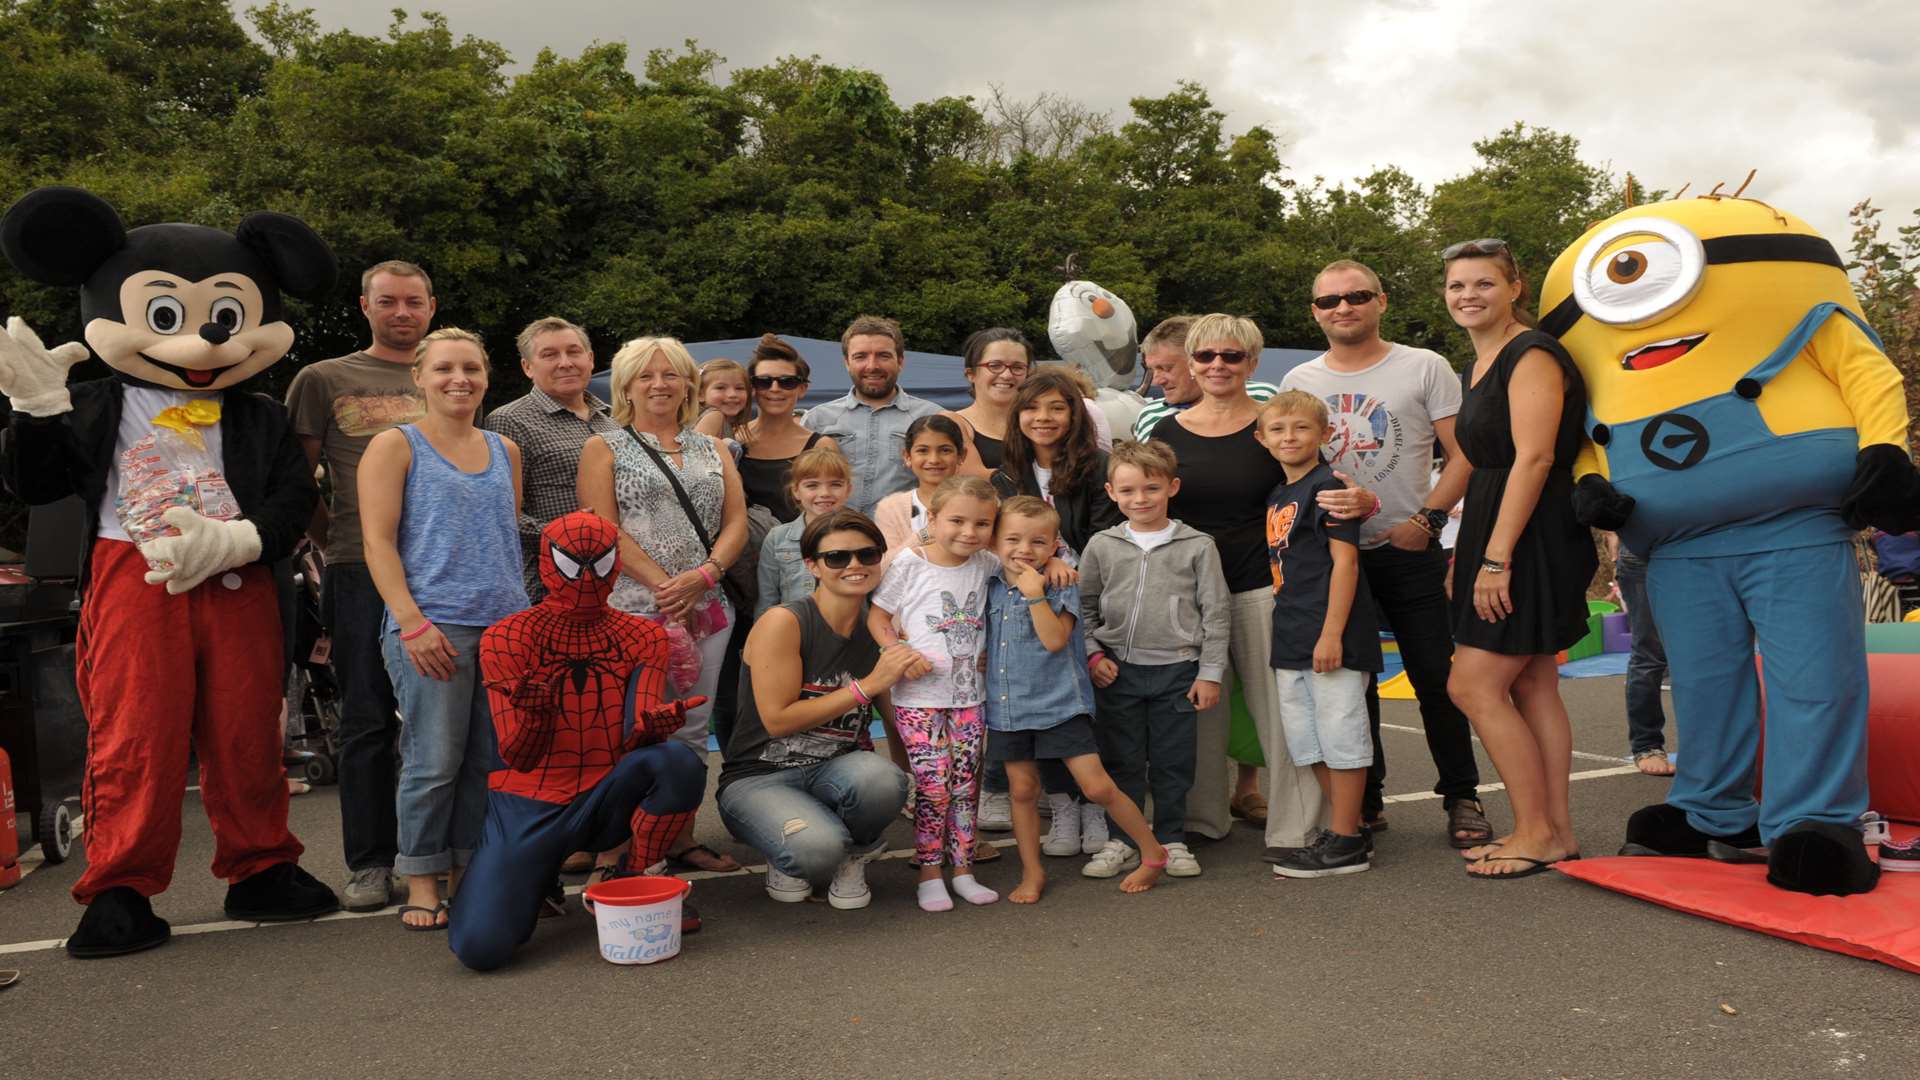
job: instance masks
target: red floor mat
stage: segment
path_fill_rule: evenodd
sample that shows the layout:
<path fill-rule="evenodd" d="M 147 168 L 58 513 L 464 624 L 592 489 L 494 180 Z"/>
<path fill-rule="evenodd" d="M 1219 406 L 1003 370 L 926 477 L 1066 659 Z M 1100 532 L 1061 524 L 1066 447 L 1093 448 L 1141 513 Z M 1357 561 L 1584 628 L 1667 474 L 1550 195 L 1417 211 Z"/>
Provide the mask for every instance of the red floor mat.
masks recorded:
<path fill-rule="evenodd" d="M 1910 972 L 1920 973 L 1920 873 L 1885 873 L 1873 893 L 1848 897 L 1815 897 L 1778 889 L 1765 883 L 1765 866 L 1726 864 L 1704 859 L 1641 857 L 1587 858 L 1556 866 L 1557 870 L 1579 880 L 1688 913 L 1829 950 L 1885 963 Z M 1895 838 L 1905 840 L 1920 830 L 1896 824 Z"/>

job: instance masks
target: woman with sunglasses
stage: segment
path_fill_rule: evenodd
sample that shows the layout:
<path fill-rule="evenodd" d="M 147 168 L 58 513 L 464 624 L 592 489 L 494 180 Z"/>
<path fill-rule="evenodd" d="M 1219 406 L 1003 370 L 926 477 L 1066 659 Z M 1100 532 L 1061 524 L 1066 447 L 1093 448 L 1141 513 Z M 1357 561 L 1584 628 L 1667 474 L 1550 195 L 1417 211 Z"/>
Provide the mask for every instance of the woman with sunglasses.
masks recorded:
<path fill-rule="evenodd" d="M 790 344 L 769 332 L 761 337 L 748 364 L 748 378 L 758 415 L 740 431 L 744 452 L 737 462 L 747 504 L 766 507 L 780 523 L 792 521 L 801 513 L 790 497 L 787 473 L 795 457 L 814 446 L 838 447 L 832 438 L 804 429 L 793 415 L 809 386 L 810 372 L 808 364 Z"/>
<path fill-rule="evenodd" d="M 873 750 L 869 728 L 875 711 L 892 721 L 890 690 L 898 680 L 926 673 L 931 665 L 905 643 L 881 651 L 866 628 L 866 600 L 878 585 L 885 542 L 876 524 L 858 511 L 839 510 L 813 520 L 801 535 L 801 556 L 817 584 L 811 596 L 773 608 L 757 620 L 744 648 L 739 680 L 739 712 L 724 757 L 717 798 L 723 821 L 736 838 L 760 851 L 768 861 L 766 892 L 777 902 L 802 902 L 825 885 L 828 904 L 837 909 L 863 908 L 872 900 L 863 868 L 880 847 L 882 834 L 905 804 L 908 776 Z"/>
<path fill-rule="evenodd" d="M 1014 397 L 1035 367 L 1032 346 L 1020 331 L 1002 326 L 976 331 L 963 344 L 964 367 L 974 400 L 967 408 L 945 414 L 959 424 L 969 448 L 958 468 L 962 475 L 990 476 L 1001 465 L 1008 426 L 1012 422 Z"/>
<path fill-rule="evenodd" d="M 1274 590 L 1266 534 L 1267 497 L 1285 478 L 1281 466 L 1254 437 L 1258 406 L 1246 391 L 1264 343 L 1260 330 L 1250 319 L 1218 313 L 1198 317 L 1185 338 L 1190 370 L 1203 395 L 1193 405 L 1158 422 L 1150 435 L 1170 445 L 1177 456 L 1179 488 L 1169 503 L 1169 516 L 1212 536 L 1218 549 L 1227 586 L 1231 593 L 1230 662 L 1267 759 L 1266 845 L 1271 849 L 1307 848 L 1321 824 L 1321 797 L 1311 769 L 1293 766 L 1286 755 L 1276 686 L 1270 663 Z M 1228 696 L 1216 693 L 1216 700 L 1200 709 L 1196 724 L 1196 776 L 1188 798 L 1188 830 L 1215 839 L 1226 837 L 1232 822 L 1225 778 L 1231 716 Z"/>
<path fill-rule="evenodd" d="M 1471 469 L 1457 543 L 1452 588 L 1456 649 L 1448 691 L 1472 723 L 1506 787 L 1515 818 L 1512 834 L 1466 852 L 1469 875 L 1509 880 L 1540 873 L 1557 861 L 1579 857 L 1569 813 L 1570 725 L 1560 694 L 1556 653 L 1578 641 L 1587 631 L 1585 592 L 1598 564 L 1592 534 L 1573 518 L 1571 468 L 1581 443 L 1587 399 L 1583 379 L 1559 341 L 1535 328 L 1524 306 L 1528 288 L 1506 243 L 1489 239 L 1454 244 L 1443 252 L 1445 302 L 1454 321 L 1468 332 L 1476 356 L 1467 374 L 1455 433 Z"/>

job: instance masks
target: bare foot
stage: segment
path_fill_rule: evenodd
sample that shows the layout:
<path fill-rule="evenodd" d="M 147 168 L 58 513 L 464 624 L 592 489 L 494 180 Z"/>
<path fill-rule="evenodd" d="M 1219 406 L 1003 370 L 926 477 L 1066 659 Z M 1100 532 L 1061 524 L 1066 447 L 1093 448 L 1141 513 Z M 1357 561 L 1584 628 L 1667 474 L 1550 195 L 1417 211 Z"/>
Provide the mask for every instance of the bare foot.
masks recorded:
<path fill-rule="evenodd" d="M 1123 893 L 1142 893 L 1153 888 L 1164 872 L 1164 866 L 1149 866 L 1143 858 L 1142 864 L 1123 880 L 1120 887 Z"/>
<path fill-rule="evenodd" d="M 1462 850 L 1458 853 L 1467 861 L 1476 862 L 1497 851 L 1513 839 L 1512 833 L 1482 845 Z"/>
<path fill-rule="evenodd" d="M 407 908 L 400 913 L 401 922 L 410 927 L 423 928 L 448 925 L 447 911 L 442 906 L 435 875 L 409 875 Z"/>
<path fill-rule="evenodd" d="M 1046 879 L 1044 871 L 1034 871 L 1030 873 L 1024 873 L 1019 884 L 1006 898 L 1011 902 L 1017 904 L 1033 904 L 1040 900 L 1044 890 Z"/>
<path fill-rule="evenodd" d="M 1676 769 L 1663 748 L 1639 753 L 1634 756 L 1634 764 L 1642 774 L 1660 777 L 1667 777 L 1675 775 Z"/>
<path fill-rule="evenodd" d="M 1560 861 L 1570 852 L 1541 848 L 1536 850 L 1517 843 L 1510 843 L 1477 862 L 1469 864 L 1467 871 L 1469 875 L 1483 877 L 1502 877 L 1516 874 L 1536 872 L 1541 864 L 1548 864 Z"/>

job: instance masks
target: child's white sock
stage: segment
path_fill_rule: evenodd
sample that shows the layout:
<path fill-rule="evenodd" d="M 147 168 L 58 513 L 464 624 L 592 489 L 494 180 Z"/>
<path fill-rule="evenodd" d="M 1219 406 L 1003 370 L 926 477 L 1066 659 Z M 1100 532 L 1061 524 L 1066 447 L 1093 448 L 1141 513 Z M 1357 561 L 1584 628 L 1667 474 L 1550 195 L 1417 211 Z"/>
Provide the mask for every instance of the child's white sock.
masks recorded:
<path fill-rule="evenodd" d="M 972 874 L 955 874 L 952 880 L 952 888 L 961 898 L 974 905 L 984 905 L 996 902 L 999 898 L 999 893 L 980 884 Z"/>
<path fill-rule="evenodd" d="M 947 890 L 945 882 L 939 877 L 918 882 L 917 897 L 919 905 L 923 910 L 931 912 L 948 911 L 953 908 L 953 901 Z"/>

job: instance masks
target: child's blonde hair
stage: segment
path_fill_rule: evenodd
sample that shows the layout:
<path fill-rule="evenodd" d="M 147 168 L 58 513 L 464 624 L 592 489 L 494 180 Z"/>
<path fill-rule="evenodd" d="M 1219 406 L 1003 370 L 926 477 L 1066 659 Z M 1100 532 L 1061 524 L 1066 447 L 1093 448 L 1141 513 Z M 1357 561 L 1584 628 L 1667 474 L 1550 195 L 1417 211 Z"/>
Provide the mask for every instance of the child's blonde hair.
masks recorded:
<path fill-rule="evenodd" d="M 1018 495 L 1009 498 L 1000 505 L 996 530 L 1010 518 L 1015 516 L 1034 519 L 1043 522 L 1058 535 L 1060 519 L 1057 510 L 1043 499 L 1028 495 Z"/>
<path fill-rule="evenodd" d="M 848 482 L 850 495 L 853 476 L 850 462 L 842 452 L 833 446 L 815 446 L 804 450 L 794 458 L 790 465 L 785 490 L 790 500 L 797 504 L 799 500 L 798 486 L 802 481 L 811 479 L 836 478 Z"/>
<path fill-rule="evenodd" d="M 749 374 L 746 368 L 734 360 L 723 358 L 715 358 L 700 365 L 696 396 L 704 408 L 706 393 L 713 381 L 724 375 L 736 375 L 746 392 L 746 402 L 738 416 L 729 420 L 729 436 L 745 445 L 747 426 L 755 412 Z"/>
<path fill-rule="evenodd" d="M 1269 416 L 1304 415 L 1314 420 L 1324 431 L 1330 424 L 1328 409 L 1323 399 L 1309 392 L 1298 389 L 1282 391 L 1276 394 L 1263 405 L 1256 418 L 1256 423 L 1264 423 Z"/>
<path fill-rule="evenodd" d="M 1130 465 L 1141 471 L 1144 477 L 1159 476 L 1171 480 L 1178 476 L 1178 461 L 1176 453 L 1170 444 L 1155 437 L 1142 441 L 1124 441 L 1116 443 L 1109 453 L 1108 466 L 1109 481 L 1121 465 Z"/>
<path fill-rule="evenodd" d="M 945 504 L 955 498 L 964 497 L 983 501 L 997 508 L 999 503 L 998 493 L 987 479 L 972 475 L 956 475 L 949 478 L 936 487 L 929 500 L 927 509 L 929 514 L 937 514 Z"/>

